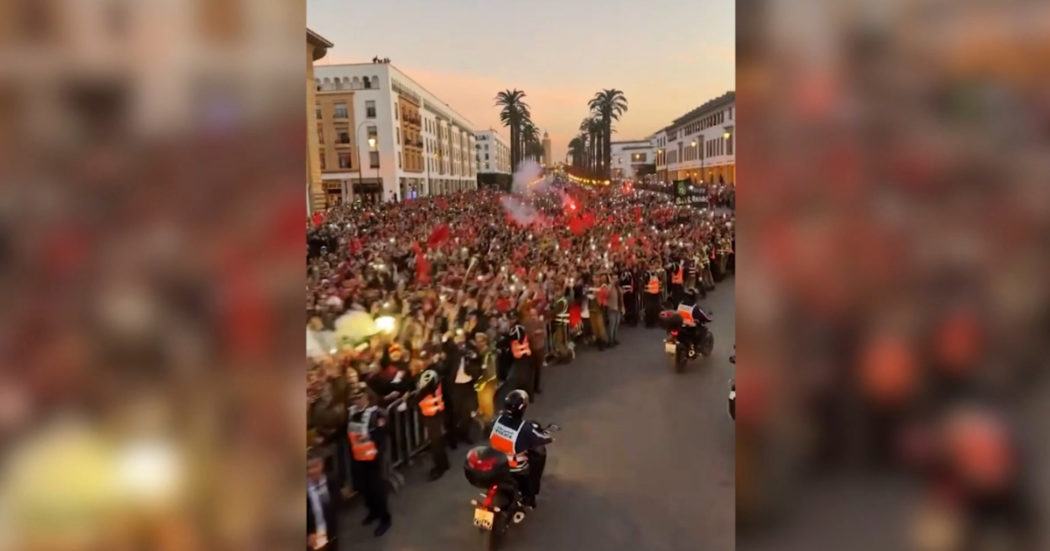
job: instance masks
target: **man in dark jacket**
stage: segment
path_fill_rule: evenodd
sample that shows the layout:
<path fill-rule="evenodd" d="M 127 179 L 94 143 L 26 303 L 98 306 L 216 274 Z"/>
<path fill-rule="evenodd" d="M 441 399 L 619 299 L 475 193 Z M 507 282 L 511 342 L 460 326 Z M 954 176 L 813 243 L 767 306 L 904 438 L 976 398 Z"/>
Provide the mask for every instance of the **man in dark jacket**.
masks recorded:
<path fill-rule="evenodd" d="M 457 329 L 452 340 L 445 342 L 445 354 L 446 358 L 443 380 L 447 405 L 446 414 L 449 445 L 454 449 L 459 441 L 468 444 L 473 443 L 470 433 L 471 414 L 477 409 L 477 395 L 473 385 L 483 376 L 476 351 L 467 346 L 465 332 Z"/>
<path fill-rule="evenodd" d="M 307 469 L 307 550 L 319 550 L 334 551 L 338 549 L 338 512 L 340 500 L 340 493 L 335 482 L 328 478 L 325 474 L 324 461 L 321 455 L 315 450 L 311 449 L 308 454 Z"/>

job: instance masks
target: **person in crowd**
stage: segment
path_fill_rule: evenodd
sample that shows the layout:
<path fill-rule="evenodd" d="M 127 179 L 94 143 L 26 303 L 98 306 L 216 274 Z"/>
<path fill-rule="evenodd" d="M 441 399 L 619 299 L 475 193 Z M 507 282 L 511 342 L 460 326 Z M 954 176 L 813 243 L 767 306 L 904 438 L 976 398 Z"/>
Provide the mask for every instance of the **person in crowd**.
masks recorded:
<path fill-rule="evenodd" d="M 530 385 L 536 395 L 542 393 L 541 385 L 542 371 L 545 364 L 547 340 L 547 325 L 544 318 L 540 316 L 534 304 L 528 303 L 522 307 L 523 314 L 522 324 L 527 332 L 532 364 L 532 371 L 533 379 Z"/>
<path fill-rule="evenodd" d="M 456 443 L 472 444 L 473 440 L 470 434 L 472 414 L 477 410 L 477 394 L 474 386 L 482 376 L 481 367 L 477 352 L 467 344 L 466 333 L 463 329 L 456 329 L 453 340 L 446 343 L 447 347 L 444 382 L 446 401 L 446 416 L 450 421 L 447 426 L 450 445 L 454 450 Z"/>
<path fill-rule="evenodd" d="M 586 305 L 585 309 L 588 313 L 589 323 L 591 329 L 591 333 L 599 350 L 603 350 L 609 346 L 609 339 L 606 330 L 605 322 L 603 314 L 604 308 L 602 302 L 602 298 L 599 294 L 599 290 L 594 279 L 591 274 L 585 274 L 583 280 L 585 288 L 586 298 Z"/>
<path fill-rule="evenodd" d="M 320 550 L 333 551 L 338 550 L 339 518 L 338 514 L 341 498 L 340 493 L 337 488 L 337 484 L 326 476 L 323 456 L 312 448 L 308 453 L 307 460 L 307 550 L 312 551 Z"/>
<path fill-rule="evenodd" d="M 620 343 L 618 339 L 618 332 L 625 309 L 623 299 L 623 294 L 620 287 L 610 274 L 604 275 L 603 288 L 606 296 L 605 303 L 605 316 L 608 321 L 609 338 L 612 346 L 618 346 Z"/>
<path fill-rule="evenodd" d="M 446 408 L 443 397 L 444 395 L 440 375 L 433 367 L 429 367 L 420 374 L 418 383 L 417 404 L 423 419 L 423 423 L 428 441 L 432 462 L 432 466 L 429 476 L 429 480 L 438 480 L 449 468 L 449 462 L 445 446 L 445 424 L 444 420 Z"/>
<path fill-rule="evenodd" d="M 629 325 L 636 326 L 638 322 L 638 302 L 635 284 L 635 277 L 633 271 L 626 266 L 621 266 L 619 277 L 619 288 L 621 292 L 623 308 L 623 320 Z"/>
<path fill-rule="evenodd" d="M 644 291 L 645 317 L 645 327 L 649 328 L 653 327 L 656 323 L 661 304 L 661 294 L 663 287 L 661 281 L 661 273 L 658 267 L 654 265 L 644 274 L 645 287 Z"/>
<path fill-rule="evenodd" d="M 386 416 L 382 409 L 368 402 L 367 395 L 356 391 L 352 395 L 353 404 L 346 433 L 350 442 L 352 460 L 351 471 L 354 487 L 363 497 L 368 513 L 361 524 L 367 526 L 378 521 L 374 534 L 378 537 L 386 533 L 392 524 L 387 502 L 387 483 L 384 476 L 382 459 L 388 434 Z"/>

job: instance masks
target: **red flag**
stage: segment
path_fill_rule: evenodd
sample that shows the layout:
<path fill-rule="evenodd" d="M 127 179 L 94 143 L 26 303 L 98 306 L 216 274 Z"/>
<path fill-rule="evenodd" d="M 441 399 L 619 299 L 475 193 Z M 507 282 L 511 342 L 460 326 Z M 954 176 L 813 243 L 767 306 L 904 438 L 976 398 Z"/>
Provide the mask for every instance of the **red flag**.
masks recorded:
<path fill-rule="evenodd" d="M 642 219 L 641 207 L 639 206 L 635 206 L 634 211 L 636 222 L 641 223 Z"/>
<path fill-rule="evenodd" d="M 637 240 L 633 237 L 629 237 L 626 242 L 626 246 L 629 248 L 633 248 Z"/>
<path fill-rule="evenodd" d="M 593 212 L 587 212 L 583 214 L 582 220 L 586 228 L 590 228 L 594 226 L 595 222 L 595 217 Z"/>
<path fill-rule="evenodd" d="M 501 298 L 497 300 L 496 306 L 498 311 L 502 313 L 506 313 L 511 308 L 511 302 L 509 298 Z"/>
<path fill-rule="evenodd" d="M 520 267 L 516 268 L 515 273 L 519 278 L 523 280 L 527 278 L 527 273 L 524 267 L 518 266 Z"/>
<path fill-rule="evenodd" d="M 582 314 L 580 305 L 577 303 L 573 303 L 569 309 L 569 323 L 572 327 L 580 324 L 582 320 Z"/>
<path fill-rule="evenodd" d="M 428 240 L 428 246 L 431 247 L 435 246 L 449 239 L 450 235 L 450 230 L 448 224 L 440 224 L 434 228 Z"/>
<path fill-rule="evenodd" d="M 315 212 L 312 217 L 312 222 L 313 226 L 320 226 L 323 222 L 325 218 L 323 212 Z"/>
<path fill-rule="evenodd" d="M 619 233 L 613 234 L 610 240 L 610 249 L 614 251 L 618 250 L 621 243 L 621 239 Z"/>
<path fill-rule="evenodd" d="M 418 243 L 413 243 L 413 249 L 416 254 L 416 281 L 425 284 L 430 283 L 430 266 L 423 253 L 422 249 Z"/>
<path fill-rule="evenodd" d="M 584 223 L 580 218 L 575 218 L 569 222 L 569 228 L 573 234 L 577 235 L 581 235 L 585 230 Z"/>

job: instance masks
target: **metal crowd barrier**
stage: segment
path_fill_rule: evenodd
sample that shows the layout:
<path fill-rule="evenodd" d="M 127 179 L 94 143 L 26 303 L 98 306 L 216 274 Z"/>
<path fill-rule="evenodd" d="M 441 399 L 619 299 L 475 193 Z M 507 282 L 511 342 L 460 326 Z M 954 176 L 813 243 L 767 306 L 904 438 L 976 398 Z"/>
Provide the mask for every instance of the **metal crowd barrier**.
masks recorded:
<path fill-rule="evenodd" d="M 426 446 L 426 435 L 423 426 L 419 409 L 411 405 L 407 399 L 410 396 L 404 396 L 389 404 L 385 409 L 391 429 L 390 445 L 387 455 L 389 459 L 391 469 L 404 465 L 411 466 L 413 457 L 424 450 Z"/>

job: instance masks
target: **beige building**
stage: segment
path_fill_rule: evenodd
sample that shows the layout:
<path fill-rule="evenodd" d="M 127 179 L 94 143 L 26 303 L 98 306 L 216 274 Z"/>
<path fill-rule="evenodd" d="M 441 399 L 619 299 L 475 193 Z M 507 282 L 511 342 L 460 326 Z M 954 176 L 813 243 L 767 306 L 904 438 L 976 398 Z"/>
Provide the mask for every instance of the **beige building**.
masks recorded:
<path fill-rule="evenodd" d="M 402 200 L 449 193 L 477 188 L 477 168 L 475 138 L 471 122 L 389 62 L 315 65 L 313 78 L 320 124 L 314 133 L 326 140 L 324 166 L 321 176 L 330 198 L 368 203 Z M 330 138 L 337 141 L 330 148 L 327 142 Z"/>
<path fill-rule="evenodd" d="M 327 140 L 323 140 L 321 135 L 316 131 L 319 109 L 314 107 L 318 100 L 315 95 L 316 88 L 313 69 L 313 63 L 326 55 L 327 51 L 334 44 L 307 28 L 306 63 L 307 67 L 306 90 L 307 147 L 306 156 L 306 170 L 307 214 L 326 208 L 328 203 L 325 190 L 322 181 L 322 172 L 326 159 L 320 150 L 322 142 L 326 144 L 333 142 Z"/>

